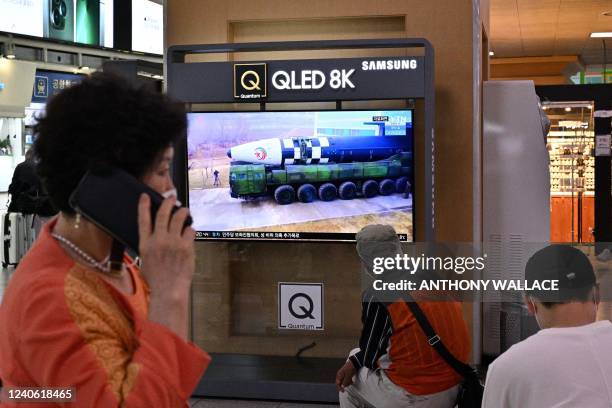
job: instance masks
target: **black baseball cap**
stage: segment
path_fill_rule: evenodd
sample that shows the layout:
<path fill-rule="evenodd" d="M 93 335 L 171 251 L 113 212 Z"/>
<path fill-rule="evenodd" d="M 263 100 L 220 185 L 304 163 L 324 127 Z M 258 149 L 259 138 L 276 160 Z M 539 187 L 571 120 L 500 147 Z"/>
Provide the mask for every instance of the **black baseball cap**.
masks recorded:
<path fill-rule="evenodd" d="M 585 289 L 589 289 L 596 285 L 596 278 L 593 267 L 587 256 L 583 252 L 576 248 L 568 245 L 551 245 L 538 251 L 528 260 L 525 271 L 525 278 L 530 287 L 534 281 L 553 280 L 557 280 L 559 290 L 551 293 L 551 291 L 533 291 L 528 293 L 539 299 L 550 301 L 568 301 L 576 299 L 576 295 L 580 293 L 584 293 Z"/>

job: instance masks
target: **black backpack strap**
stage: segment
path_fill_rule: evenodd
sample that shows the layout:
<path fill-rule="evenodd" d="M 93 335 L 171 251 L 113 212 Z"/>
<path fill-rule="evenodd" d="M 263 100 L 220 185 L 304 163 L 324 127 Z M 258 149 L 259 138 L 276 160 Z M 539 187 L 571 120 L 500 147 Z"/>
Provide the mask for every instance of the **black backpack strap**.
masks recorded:
<path fill-rule="evenodd" d="M 412 312 L 428 340 L 429 345 L 433 347 L 436 351 L 446 362 L 450 366 L 460 375 L 466 378 L 477 376 L 477 373 L 474 368 L 469 365 L 462 362 L 453 356 L 451 352 L 446 347 L 439 336 L 437 334 L 417 302 L 408 294 L 406 294 L 408 298 L 405 302 Z"/>

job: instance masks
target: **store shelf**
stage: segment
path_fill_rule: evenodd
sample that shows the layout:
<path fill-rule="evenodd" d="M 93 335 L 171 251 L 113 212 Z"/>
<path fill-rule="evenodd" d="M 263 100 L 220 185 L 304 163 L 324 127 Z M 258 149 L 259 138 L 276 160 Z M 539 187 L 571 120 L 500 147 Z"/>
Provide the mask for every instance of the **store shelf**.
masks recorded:
<path fill-rule="evenodd" d="M 551 239 L 555 242 L 574 242 L 578 240 L 585 242 L 593 242 L 594 208 L 594 158 L 592 154 L 594 147 L 594 125 L 591 108 L 577 103 L 568 102 L 567 104 L 548 104 L 546 111 L 551 123 L 551 130 L 547 137 L 550 161 L 549 167 L 551 180 Z M 567 127 L 568 123 L 575 126 Z M 570 112 L 564 109 L 571 108 Z"/>
<path fill-rule="evenodd" d="M 594 159 L 590 154 L 594 146 L 594 135 L 592 131 L 586 130 L 582 130 L 579 132 L 562 132 L 565 133 L 572 133 L 561 137 L 553 137 L 561 132 L 550 132 L 554 136 L 548 138 L 550 157 L 551 189 L 552 194 L 564 192 L 577 192 L 594 191 Z"/>

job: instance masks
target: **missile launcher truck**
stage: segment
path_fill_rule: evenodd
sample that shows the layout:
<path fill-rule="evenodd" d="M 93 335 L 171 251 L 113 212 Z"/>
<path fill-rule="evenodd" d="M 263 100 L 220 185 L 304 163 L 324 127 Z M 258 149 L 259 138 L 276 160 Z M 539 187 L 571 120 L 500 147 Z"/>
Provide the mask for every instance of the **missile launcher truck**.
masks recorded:
<path fill-rule="evenodd" d="M 405 193 L 410 186 L 412 163 L 412 154 L 406 144 L 405 138 L 377 136 L 373 137 L 363 136 L 359 137 L 324 137 L 273 139 L 266 139 L 233 147 L 228 152 L 228 156 L 233 159 L 230 168 L 230 193 L 233 198 L 252 199 L 258 197 L 272 195 L 278 204 L 285 205 L 298 200 L 307 204 L 317 199 L 323 201 L 331 201 L 337 198 L 348 200 L 358 197 L 370 198 L 380 194 L 384 196 L 396 193 Z"/>

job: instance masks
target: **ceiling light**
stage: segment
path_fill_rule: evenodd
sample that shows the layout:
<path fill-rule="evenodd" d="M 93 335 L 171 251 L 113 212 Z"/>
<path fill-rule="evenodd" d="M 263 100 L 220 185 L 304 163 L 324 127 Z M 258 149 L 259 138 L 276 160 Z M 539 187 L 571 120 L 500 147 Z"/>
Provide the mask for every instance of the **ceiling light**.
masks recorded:
<path fill-rule="evenodd" d="M 565 110 L 567 112 L 569 112 L 573 109 L 570 107 L 566 107 Z"/>
<path fill-rule="evenodd" d="M 542 106 L 543 111 L 544 110 L 547 110 L 549 108 L 546 106 Z"/>
<path fill-rule="evenodd" d="M 153 74 L 149 72 L 145 71 L 137 71 L 137 75 L 149 78 L 153 78 Z"/>
<path fill-rule="evenodd" d="M 495 55 L 494 51 L 489 51 L 489 56 L 494 56 Z"/>
<path fill-rule="evenodd" d="M 14 59 L 16 58 L 15 53 L 15 46 L 12 42 L 8 42 L 5 46 L 6 58 L 10 59 Z"/>
<path fill-rule="evenodd" d="M 590 38 L 612 38 L 612 32 L 593 32 L 590 34 Z"/>

